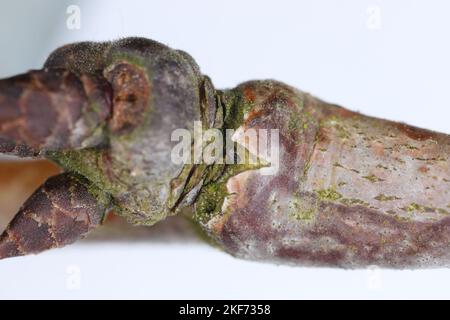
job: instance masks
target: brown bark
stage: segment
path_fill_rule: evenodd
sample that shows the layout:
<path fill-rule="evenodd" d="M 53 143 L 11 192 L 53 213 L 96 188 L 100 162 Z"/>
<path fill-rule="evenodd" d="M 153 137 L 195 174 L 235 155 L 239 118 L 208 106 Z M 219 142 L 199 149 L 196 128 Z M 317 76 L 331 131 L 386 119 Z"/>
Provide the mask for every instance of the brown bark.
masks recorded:
<path fill-rule="evenodd" d="M 93 193 L 93 187 L 85 178 L 69 173 L 65 173 L 48 179 L 25 203 L 0 237 L 0 259 L 36 253 L 52 248 L 60 247 L 70 244 L 83 237 L 100 224 L 109 204 L 99 190 Z"/>
<path fill-rule="evenodd" d="M 80 148 L 98 144 L 103 138 L 99 130 L 110 113 L 111 104 L 109 84 L 102 77 L 91 75 L 83 75 L 77 76 L 71 72 L 60 69 L 34 71 L 7 79 L 0 80 L 0 153 L 22 156 L 35 156 L 44 150 L 62 150 L 70 148 Z"/>

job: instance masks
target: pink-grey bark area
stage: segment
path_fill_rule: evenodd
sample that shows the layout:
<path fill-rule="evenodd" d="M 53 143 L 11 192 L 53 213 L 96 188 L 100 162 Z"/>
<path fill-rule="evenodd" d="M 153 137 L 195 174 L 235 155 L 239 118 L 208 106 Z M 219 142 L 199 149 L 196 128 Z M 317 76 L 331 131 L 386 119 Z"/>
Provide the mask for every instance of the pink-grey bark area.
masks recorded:
<path fill-rule="evenodd" d="M 393 268 L 409 268 L 450 266 L 450 136 L 412 127 L 407 125 L 368 117 L 322 101 L 288 86 L 274 81 L 256 81 L 243 84 L 229 92 L 235 102 L 228 108 L 244 108 L 248 111 L 241 117 L 244 130 L 251 128 L 280 129 L 280 168 L 277 174 L 263 177 L 257 170 L 247 171 L 227 179 L 224 200 L 219 203 L 220 210 L 196 216 L 206 230 L 227 252 L 238 257 L 299 265 L 356 268 L 374 265 Z"/>

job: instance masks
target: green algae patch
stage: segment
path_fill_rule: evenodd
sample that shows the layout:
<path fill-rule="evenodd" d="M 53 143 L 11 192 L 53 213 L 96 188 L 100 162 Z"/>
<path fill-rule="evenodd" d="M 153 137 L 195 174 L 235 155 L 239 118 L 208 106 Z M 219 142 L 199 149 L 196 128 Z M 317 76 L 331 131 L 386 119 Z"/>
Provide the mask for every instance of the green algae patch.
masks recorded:
<path fill-rule="evenodd" d="M 217 215 L 221 214 L 221 210 L 223 203 L 225 199 L 229 194 L 226 187 L 226 183 L 221 183 L 217 184 L 212 184 L 204 186 L 198 198 L 195 208 L 194 220 L 203 223 L 207 222 Z"/>
<path fill-rule="evenodd" d="M 355 206 L 358 205 L 368 207 L 370 206 L 370 204 L 360 199 L 356 199 L 352 198 L 353 199 L 343 198 L 345 199 L 341 199 L 340 202 L 341 203 L 345 205 Z"/>
<path fill-rule="evenodd" d="M 296 208 L 296 210 L 292 210 L 289 212 L 289 216 L 299 221 L 312 221 L 315 216 L 315 210 L 311 208 L 305 209 L 300 208 Z"/>
<path fill-rule="evenodd" d="M 394 196 L 388 196 L 383 194 L 379 194 L 378 196 L 374 198 L 376 200 L 381 202 L 385 202 L 392 201 L 401 200 L 401 198 Z"/>
<path fill-rule="evenodd" d="M 106 177 L 108 177 L 107 173 L 108 169 L 104 167 L 103 156 L 104 155 L 102 150 L 94 149 L 90 149 L 46 152 L 46 157 L 68 171 L 74 172 L 86 178 L 90 181 L 97 187 L 113 195 L 126 190 L 125 187 L 113 182 Z"/>
<path fill-rule="evenodd" d="M 410 213 L 417 212 L 421 213 L 432 212 L 438 213 L 442 215 L 450 215 L 450 213 L 448 210 L 441 208 L 430 207 L 424 206 L 416 203 L 412 203 L 406 207 L 402 208 L 401 209 L 406 212 Z"/>
<path fill-rule="evenodd" d="M 420 205 L 416 203 L 412 203 L 406 207 L 402 208 L 403 211 L 408 212 L 413 212 L 417 211 L 422 212 L 426 212 L 427 210 L 428 209 L 424 206 Z"/>
<path fill-rule="evenodd" d="M 372 183 L 383 182 L 384 180 L 372 174 L 373 175 L 364 176 L 363 178 L 371 182 Z"/>
<path fill-rule="evenodd" d="M 222 206 L 226 197 L 230 196 L 226 184 L 230 178 L 246 171 L 257 169 L 259 169 L 248 165 L 241 165 L 237 164 L 235 165 L 224 165 L 223 171 L 220 177 L 216 180 L 206 181 L 201 190 L 198 196 L 195 207 L 194 220 L 195 220 L 201 223 L 206 223 L 216 216 L 224 214 L 222 211 Z"/>
<path fill-rule="evenodd" d="M 327 201 L 337 201 L 343 198 L 343 196 L 335 190 L 330 188 L 330 189 L 319 190 L 316 192 L 319 199 Z"/>

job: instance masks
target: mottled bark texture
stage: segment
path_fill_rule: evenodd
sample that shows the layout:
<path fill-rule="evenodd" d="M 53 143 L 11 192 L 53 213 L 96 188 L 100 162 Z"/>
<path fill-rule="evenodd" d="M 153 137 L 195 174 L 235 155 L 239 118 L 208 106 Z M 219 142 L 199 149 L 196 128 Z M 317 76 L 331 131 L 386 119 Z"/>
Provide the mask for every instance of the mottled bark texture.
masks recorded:
<path fill-rule="evenodd" d="M 53 150 L 78 149 L 96 145 L 104 139 L 102 128 L 106 118 L 109 117 L 111 104 L 109 84 L 106 80 L 98 76 L 85 74 L 78 76 L 69 71 L 62 69 L 32 71 L 25 74 L 6 79 L 0 81 L 0 152 L 21 156 L 36 156 L 43 151 Z"/>
<path fill-rule="evenodd" d="M 286 85 L 273 81 L 256 81 L 243 84 L 225 94 L 230 102 L 229 109 L 245 109 L 240 121 L 244 130 L 251 128 L 280 129 L 280 170 L 274 176 L 261 176 L 258 171 L 247 171 L 224 181 L 226 187 L 218 199 L 218 205 L 205 206 L 216 210 L 197 212 L 197 219 L 225 250 L 238 257 L 313 266 L 334 266 L 353 268 L 371 265 L 400 268 L 450 265 L 450 136 L 369 117 L 326 103 Z M 216 201 L 209 193 L 203 198 Z"/>
<path fill-rule="evenodd" d="M 109 202 L 109 198 L 84 178 L 73 174 L 65 173 L 51 178 L 30 197 L 16 215 L 0 238 L 0 259 L 10 257 L 26 255 L 32 253 L 38 253 L 47 249 L 60 247 L 70 244 L 83 237 L 100 224 L 106 211 Z"/>
<path fill-rule="evenodd" d="M 239 257 L 300 265 L 331 266 L 353 268 L 371 265 L 400 268 L 450 265 L 449 245 L 450 241 L 450 136 L 369 117 L 327 103 L 277 81 L 256 81 L 245 83 L 232 90 L 216 91 L 209 78 L 202 75 L 194 60 L 187 54 L 147 39 L 132 38 L 108 43 L 77 43 L 60 48 L 50 56 L 43 70 L 0 81 L 0 152 L 24 155 L 43 155 L 57 163 L 86 187 L 85 197 L 77 187 L 71 191 L 71 209 L 89 199 L 91 208 L 104 208 L 96 190 L 109 199 L 116 212 L 133 224 L 150 225 L 179 212 L 192 211 L 193 217 L 224 250 Z M 223 164 L 196 164 L 176 165 L 171 160 L 173 130 L 183 128 L 192 131 L 195 120 L 201 120 L 204 129 L 278 129 L 280 133 L 280 168 L 275 175 L 262 175 L 259 166 Z M 43 217 L 57 209 L 56 200 L 44 210 L 45 192 L 39 192 L 28 202 L 2 237 L 2 256 L 13 256 L 65 243 L 63 239 L 47 237 L 50 225 L 55 235 L 59 225 Z M 42 236 L 28 231 L 30 223 Z M 74 230 L 79 235 L 90 228 L 84 225 L 83 232 Z M 71 241 L 76 238 L 65 231 Z M 46 117 L 36 110 L 46 111 Z M 70 187 L 63 184 L 58 190 Z"/>

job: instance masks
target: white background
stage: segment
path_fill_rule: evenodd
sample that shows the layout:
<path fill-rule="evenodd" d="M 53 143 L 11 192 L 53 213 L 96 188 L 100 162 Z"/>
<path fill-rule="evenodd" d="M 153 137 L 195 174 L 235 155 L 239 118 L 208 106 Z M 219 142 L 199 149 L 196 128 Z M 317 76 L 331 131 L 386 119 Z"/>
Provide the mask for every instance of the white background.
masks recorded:
<path fill-rule="evenodd" d="M 374 116 L 402 121 L 425 128 L 450 133 L 450 40 L 450 1 L 375 1 L 358 0 L 348 1 L 319 0 L 311 1 L 206 1 L 110 1 L 16 1 L 12 4 L 2 3 L 0 8 L 0 76 L 4 77 L 33 68 L 39 68 L 51 50 L 68 42 L 87 40 L 111 40 L 127 36 L 145 36 L 189 52 L 218 88 L 231 87 L 243 81 L 258 78 L 276 78 L 322 98 Z M 237 260 L 199 241 L 183 221 L 175 220 L 150 230 L 139 228 L 111 237 L 117 230 L 98 232 L 89 240 L 73 246 L 35 256 L 0 261 L 0 298 L 275 298 L 450 298 L 450 270 L 443 269 L 414 271 L 367 270 L 353 271 L 277 266 Z M 81 8 L 81 29 L 68 30 L 66 9 L 72 3 Z M 177 236 L 166 236 L 168 232 L 181 234 Z"/>

